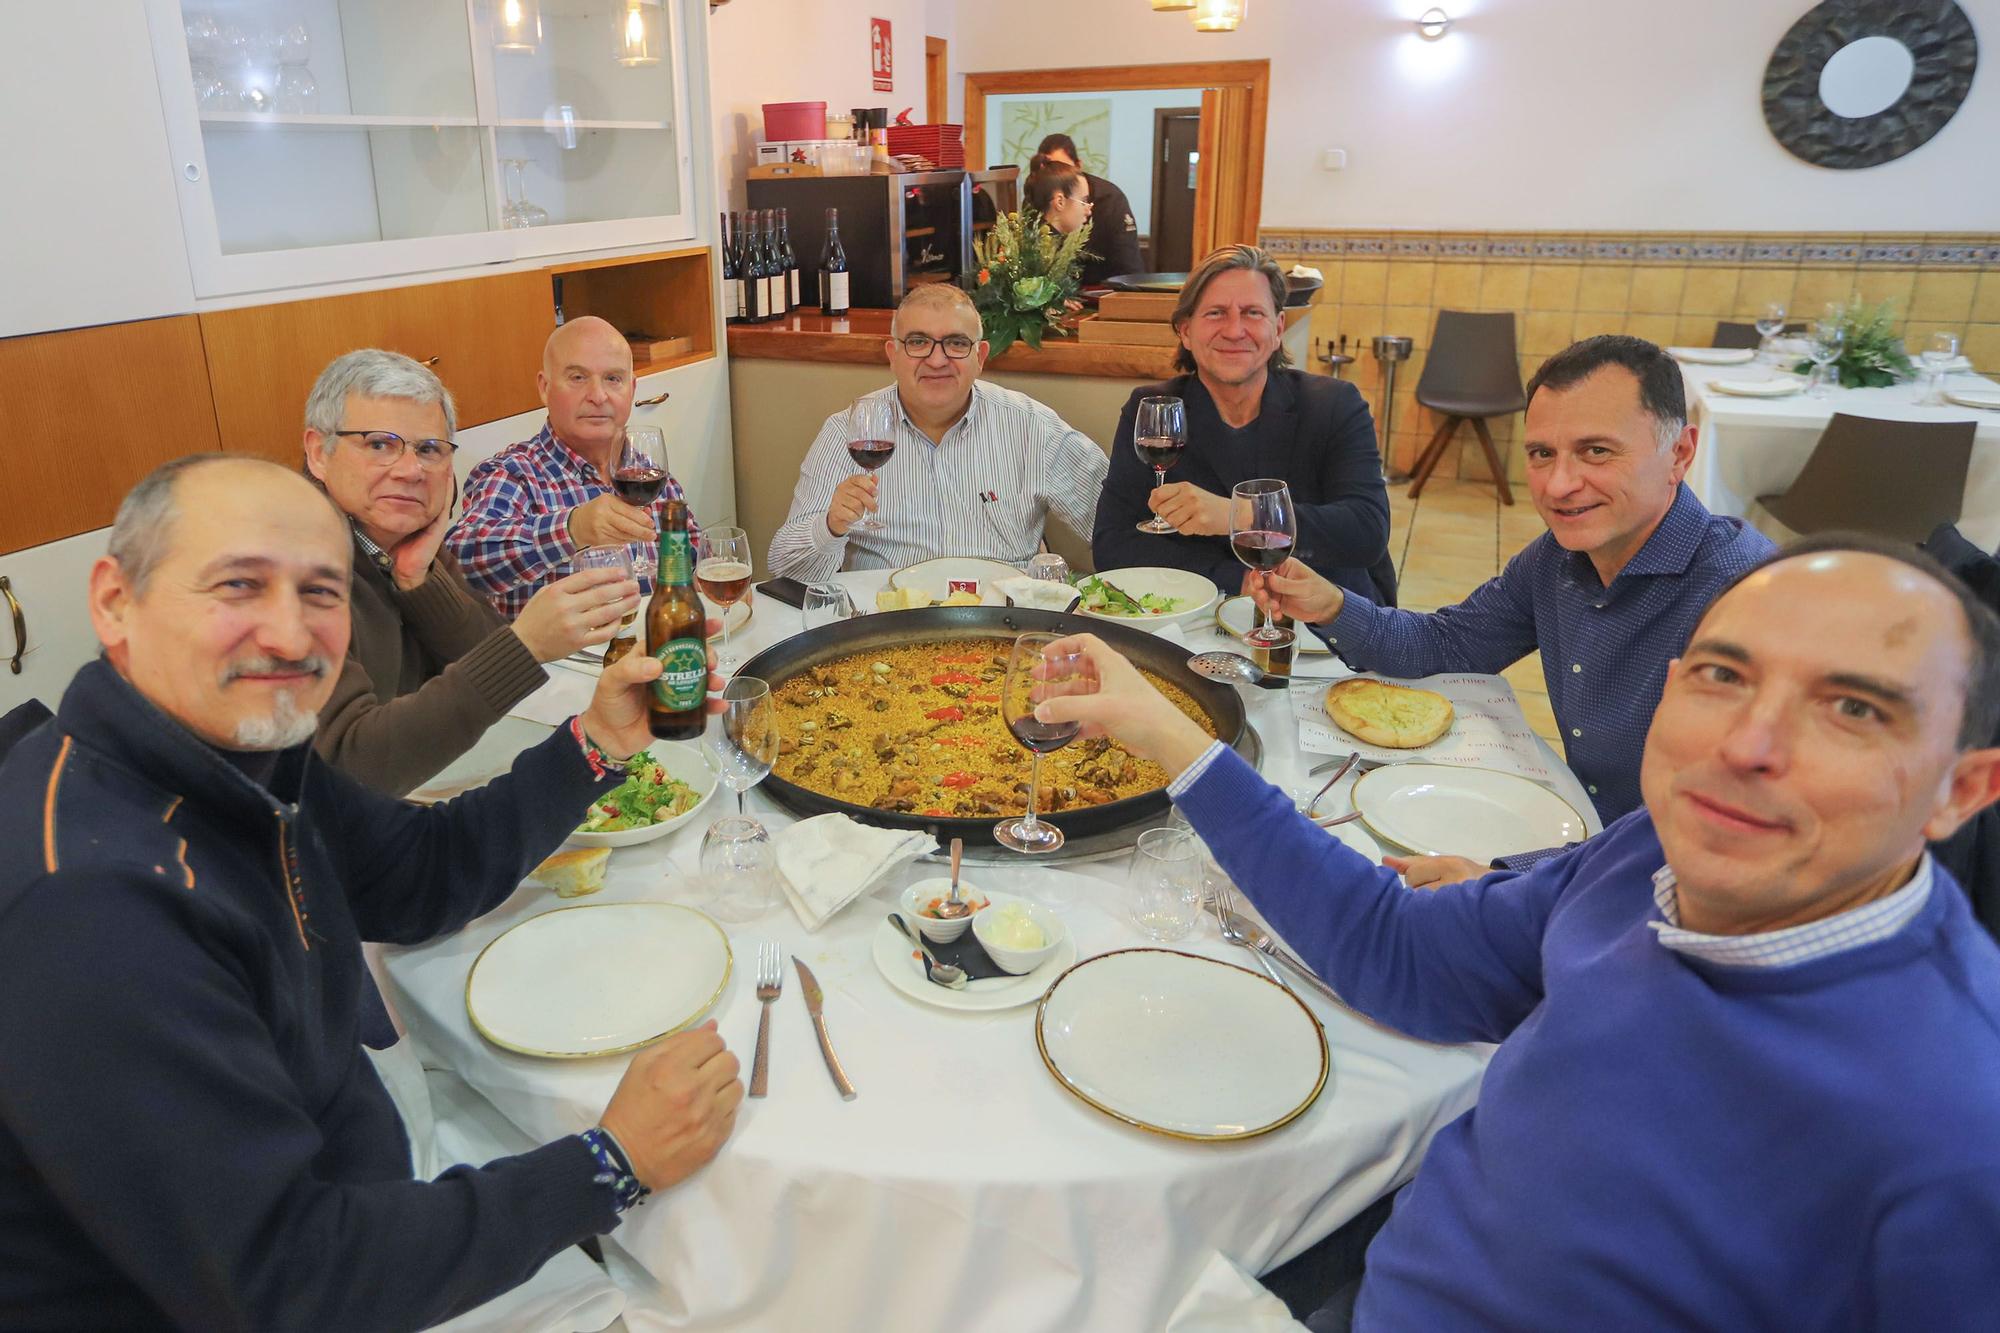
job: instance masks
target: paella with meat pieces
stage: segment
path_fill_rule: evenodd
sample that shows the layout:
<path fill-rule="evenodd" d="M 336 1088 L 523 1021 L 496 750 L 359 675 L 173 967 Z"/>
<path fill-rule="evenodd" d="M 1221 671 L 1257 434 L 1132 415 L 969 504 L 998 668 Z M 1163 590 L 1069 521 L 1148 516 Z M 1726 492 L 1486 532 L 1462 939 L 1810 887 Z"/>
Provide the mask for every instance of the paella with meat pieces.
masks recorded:
<path fill-rule="evenodd" d="M 1011 641 L 1000 639 L 958 639 L 876 649 L 818 662 L 774 688 L 782 744 L 773 773 L 804 789 L 836 800 L 902 814 L 973 818 L 1019 813 L 1027 796 L 1030 754 L 1011 737 L 999 713 Z M 1169 779 L 1164 770 L 1101 737 L 1076 742 L 1043 757 L 1038 809 L 1045 814 L 1096 806 L 1162 789 Z M 1147 670 L 1148 680 L 1212 736 L 1215 726 L 1190 695 Z"/>

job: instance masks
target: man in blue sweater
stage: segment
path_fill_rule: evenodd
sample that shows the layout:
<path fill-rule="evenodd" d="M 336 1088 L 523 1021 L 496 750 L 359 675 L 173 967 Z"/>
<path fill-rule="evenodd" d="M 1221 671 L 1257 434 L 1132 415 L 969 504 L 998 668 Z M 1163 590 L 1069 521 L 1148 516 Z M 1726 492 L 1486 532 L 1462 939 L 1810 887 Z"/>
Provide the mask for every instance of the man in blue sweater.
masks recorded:
<path fill-rule="evenodd" d="M 642 695 L 659 664 L 637 654 L 606 670 L 588 709 L 480 792 L 425 810 L 374 794 L 315 758 L 310 741 L 347 649 L 351 540 L 346 521 L 303 477 L 268 462 L 209 454 L 165 465 L 128 495 L 90 580 L 90 614 L 106 653 L 77 674 L 55 715 L 0 758 L 0 1329 L 392 1330 L 428 1327 L 518 1285 L 561 1249 L 613 1228 L 627 1207 L 699 1169 L 729 1135 L 743 1088 L 712 1024 L 637 1055 L 596 1126 L 521 1155 L 414 1181 L 404 1127 L 358 1040 L 363 938 L 412 944 L 455 929 L 504 900 L 649 738 Z"/>
<path fill-rule="evenodd" d="M 2000 1283 L 2000 953 L 1924 848 L 2000 797 L 2000 749 L 1984 748 L 2000 715 L 2000 622 L 1923 554 L 1866 539 L 1802 542 L 1720 595 L 1673 665 L 1643 753 L 1644 806 L 1587 843 L 1518 874 L 1495 874 L 1442 893 L 1413 891 L 1305 821 L 1287 798 L 1167 705 L 1123 659 L 1089 636 L 1069 641 L 1096 661 L 1102 691 L 1043 703 L 1045 720 L 1082 720 L 1170 770 L 1176 802 L 1275 928 L 1361 1012 L 1428 1041 L 1498 1041 L 1475 1108 L 1444 1129 L 1370 1250 L 1351 1325 L 1358 1329 L 1972 1330 L 1994 1328 Z M 1345 1329 L 1346 1313 L 1330 1306 L 1312 1326 Z"/>

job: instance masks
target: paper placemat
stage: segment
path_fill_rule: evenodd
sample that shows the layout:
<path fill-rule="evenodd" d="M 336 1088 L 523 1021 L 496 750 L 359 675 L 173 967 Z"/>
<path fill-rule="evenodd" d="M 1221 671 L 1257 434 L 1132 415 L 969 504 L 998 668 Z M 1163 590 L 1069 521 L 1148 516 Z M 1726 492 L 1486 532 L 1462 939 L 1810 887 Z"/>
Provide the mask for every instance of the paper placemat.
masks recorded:
<path fill-rule="evenodd" d="M 1476 674 L 1441 674 L 1418 680 L 1404 680 L 1365 672 L 1371 678 L 1435 691 L 1451 701 L 1455 715 L 1450 729 L 1434 743 L 1415 749 L 1395 749 L 1366 744 L 1335 725 L 1324 712 L 1325 687 L 1295 688 L 1290 692 L 1302 749 L 1332 756 L 1358 752 L 1365 759 L 1385 763 L 1417 761 L 1508 772 L 1539 782 L 1552 782 L 1557 779 L 1508 682 L 1500 676 Z"/>

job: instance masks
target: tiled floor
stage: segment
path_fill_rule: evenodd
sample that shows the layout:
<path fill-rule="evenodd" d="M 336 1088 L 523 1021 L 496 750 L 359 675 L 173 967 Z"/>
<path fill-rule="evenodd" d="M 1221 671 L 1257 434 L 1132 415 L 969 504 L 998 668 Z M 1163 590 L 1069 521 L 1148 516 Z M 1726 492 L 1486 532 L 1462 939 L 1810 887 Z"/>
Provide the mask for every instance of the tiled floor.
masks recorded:
<path fill-rule="evenodd" d="M 1514 486 L 1515 504 L 1502 506 L 1491 483 L 1433 478 L 1417 501 L 1409 499 L 1407 483 L 1389 485 L 1392 518 L 1391 551 L 1397 562 L 1400 584 L 1399 603 L 1407 609 L 1426 611 L 1460 601 L 1546 528 L 1527 499 L 1524 486 Z M 1560 754 L 1563 745 L 1546 694 L 1539 654 L 1531 655 L 1503 672 L 1518 694 L 1528 721 Z"/>

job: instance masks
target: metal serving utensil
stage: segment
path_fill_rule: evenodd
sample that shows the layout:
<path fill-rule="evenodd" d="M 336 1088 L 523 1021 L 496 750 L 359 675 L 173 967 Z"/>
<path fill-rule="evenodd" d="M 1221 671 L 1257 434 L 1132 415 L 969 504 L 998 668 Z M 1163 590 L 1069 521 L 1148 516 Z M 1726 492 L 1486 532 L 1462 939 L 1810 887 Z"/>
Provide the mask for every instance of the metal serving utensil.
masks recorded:
<path fill-rule="evenodd" d="M 949 989 L 963 990 L 967 983 L 967 976 L 963 969 L 953 965 L 939 963 L 926 944 L 917 933 L 913 931 L 900 914 L 888 913 L 888 920 L 920 950 L 924 959 L 927 979 L 934 983 Z"/>
<path fill-rule="evenodd" d="M 1225 683 L 1254 686 L 1269 677 L 1288 682 L 1323 683 L 1337 678 L 1326 676 L 1302 676 L 1267 672 L 1258 666 L 1249 658 L 1240 654 L 1224 650 L 1210 650 L 1193 655 L 1187 662 L 1188 669 L 1207 678 Z"/>
<path fill-rule="evenodd" d="M 937 905 L 935 912 L 938 919 L 956 919 L 969 915 L 974 909 L 962 899 L 960 891 L 960 869 L 964 844 L 962 837 L 953 837 L 950 846 L 950 893 L 947 900 Z"/>

